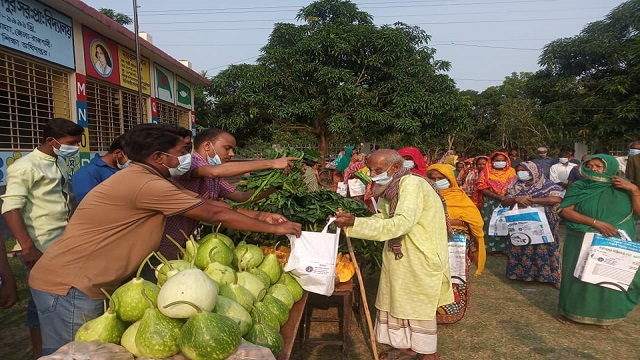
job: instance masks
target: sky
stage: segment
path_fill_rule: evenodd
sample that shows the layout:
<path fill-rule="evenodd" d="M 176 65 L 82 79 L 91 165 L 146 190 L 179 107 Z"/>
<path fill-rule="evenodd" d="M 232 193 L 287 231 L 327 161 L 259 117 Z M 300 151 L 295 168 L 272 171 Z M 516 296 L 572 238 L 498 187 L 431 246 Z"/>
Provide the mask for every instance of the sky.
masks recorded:
<path fill-rule="evenodd" d="M 382 0 L 356 0 L 359 9 L 370 13 L 377 25 L 391 24 L 399 21 L 422 28 L 432 37 L 430 45 L 437 50 L 436 58 L 449 61 L 452 65 L 449 74 L 456 82 L 458 88 L 482 91 L 488 87 L 498 85 L 513 72 L 538 71 L 537 61 L 543 46 L 556 39 L 578 35 L 586 24 L 603 18 L 610 10 L 624 2 L 620 0 Z M 260 48 L 265 45 L 276 22 L 297 23 L 295 17 L 300 8 L 310 4 L 311 0 L 246 0 L 224 1 L 196 0 L 138 0 L 140 30 L 151 34 L 154 44 L 178 60 L 190 60 L 195 71 L 206 70 L 208 75 L 213 76 L 231 64 L 253 63 L 260 54 Z M 94 8 L 110 8 L 133 17 L 133 0 L 83 0 Z"/>

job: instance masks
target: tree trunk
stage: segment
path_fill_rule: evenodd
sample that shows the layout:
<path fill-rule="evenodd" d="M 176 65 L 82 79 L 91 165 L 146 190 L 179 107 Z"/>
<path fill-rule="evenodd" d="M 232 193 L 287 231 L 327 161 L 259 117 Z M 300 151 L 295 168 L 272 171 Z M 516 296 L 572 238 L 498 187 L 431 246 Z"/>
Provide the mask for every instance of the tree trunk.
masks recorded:
<path fill-rule="evenodd" d="M 318 132 L 317 138 L 318 142 L 318 151 L 321 153 L 320 164 L 323 168 L 325 165 L 325 160 L 327 155 L 329 143 L 328 135 L 325 129 L 321 129 Z"/>
<path fill-rule="evenodd" d="M 316 135 L 318 146 L 318 150 L 321 154 L 321 158 L 319 160 L 321 167 L 324 167 L 329 145 L 329 135 L 326 126 L 325 122 L 326 118 L 321 113 L 313 117 L 313 126 L 315 127 Z"/>

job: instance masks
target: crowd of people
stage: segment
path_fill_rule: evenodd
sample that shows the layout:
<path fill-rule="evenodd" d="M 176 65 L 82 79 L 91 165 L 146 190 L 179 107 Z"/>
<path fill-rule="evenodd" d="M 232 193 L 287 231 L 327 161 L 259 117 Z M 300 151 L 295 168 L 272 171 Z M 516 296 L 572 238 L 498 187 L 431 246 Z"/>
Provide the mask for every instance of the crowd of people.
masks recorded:
<path fill-rule="evenodd" d="M 573 276 L 585 233 L 596 232 L 608 237 L 618 237 L 620 229 L 637 239 L 637 222 L 640 212 L 640 142 L 630 143 L 628 158 L 618 160 L 601 148 L 577 161 L 571 149 L 560 149 L 558 161 L 550 156 L 547 148 L 541 146 L 536 157 L 525 162 L 515 149 L 462 159 L 452 149 L 432 163 L 417 148 L 383 149 L 364 155 L 351 145 L 329 166 L 334 169 L 334 191 L 355 192 L 348 180 L 370 178 L 365 190 L 351 197 L 368 205 L 374 216 L 357 218 L 349 213 L 337 213 L 335 223 L 353 238 L 386 242 L 376 302 L 376 340 L 392 347 L 381 355 L 381 359 L 437 359 L 437 324 L 457 322 L 465 316 L 470 297 L 470 274 L 481 275 L 489 256 L 506 257 L 505 276 L 513 280 L 548 283 L 560 290 L 558 320 L 608 327 L 624 319 L 640 299 L 640 277 L 637 273 L 627 292 L 618 291 L 581 281 Z M 193 136 L 189 130 L 170 125 L 140 124 L 114 140 L 106 154 L 95 157 L 70 178 L 64 159 L 77 155 L 83 128 L 66 119 L 50 119 L 44 127 L 41 146 L 8 167 L 2 212 L 21 249 L 21 258 L 27 271 L 30 290 L 27 324 L 31 330 L 34 357 L 50 354 L 72 340 L 85 316 L 92 319 L 103 313 L 101 288 L 111 292 L 128 279 L 151 251 L 158 251 L 169 259 L 177 258 L 176 246 L 167 240 L 168 235 L 183 245 L 186 240 L 182 233 L 193 234 L 202 222 L 248 231 L 300 235 L 302 225 L 289 221 L 283 215 L 231 208 L 223 199 L 244 202 L 254 193 L 238 191 L 226 178 L 264 169 L 291 170 L 294 158 L 232 162 L 237 140 L 228 132 L 209 128 Z M 507 236 L 496 236 L 488 227 L 498 207 L 518 208 L 538 208 L 546 217 L 553 240 L 542 244 L 514 245 Z M 0 307 L 9 308 L 18 300 L 15 280 L 3 252 L 0 256 Z M 461 241 L 467 245 L 462 276 L 453 278 L 449 260 L 450 242 Z M 304 175 L 308 190 L 318 189 L 318 176 L 313 163 L 307 163 Z M 568 230 L 561 253 L 558 231 L 563 218 Z M 273 187 L 256 196 L 255 201 L 278 190 Z M 142 276 L 153 281 L 153 270 Z"/>

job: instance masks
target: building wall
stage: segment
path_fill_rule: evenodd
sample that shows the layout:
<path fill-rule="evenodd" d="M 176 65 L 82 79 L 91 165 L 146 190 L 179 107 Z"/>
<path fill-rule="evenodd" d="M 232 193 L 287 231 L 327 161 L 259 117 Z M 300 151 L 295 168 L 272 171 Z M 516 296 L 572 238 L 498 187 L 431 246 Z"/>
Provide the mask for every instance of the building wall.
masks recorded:
<path fill-rule="evenodd" d="M 135 51 L 110 39 L 108 34 L 114 30 L 105 27 L 100 29 L 84 26 L 82 17 L 72 18 L 35 0 L 7 0 L 0 9 L 0 117 L 0 194 L 6 184 L 6 169 L 18 158 L 28 153 L 41 142 L 40 128 L 49 117 L 66 117 L 83 126 L 85 130 L 79 155 L 67 161 L 70 172 L 75 172 L 95 155 L 106 152 L 111 141 L 118 135 L 139 123 L 173 123 L 189 128 L 195 129 L 192 91 L 193 87 L 188 81 L 176 75 L 174 69 L 156 64 L 153 58 L 141 58 L 144 107 L 141 115 L 138 106 L 137 75 Z M 100 62 L 105 54 L 110 60 Z"/>

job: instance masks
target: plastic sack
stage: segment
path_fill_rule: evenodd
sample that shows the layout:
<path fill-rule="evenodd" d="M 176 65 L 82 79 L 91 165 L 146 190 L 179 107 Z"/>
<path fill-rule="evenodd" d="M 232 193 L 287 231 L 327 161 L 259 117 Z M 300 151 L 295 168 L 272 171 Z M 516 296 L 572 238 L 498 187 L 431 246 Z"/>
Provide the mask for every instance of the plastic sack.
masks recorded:
<path fill-rule="evenodd" d="M 134 356 L 130 353 L 122 346 L 101 341 L 74 341 L 65 345 L 52 354 L 47 356 L 40 357 L 39 360 L 134 360 Z"/>
<path fill-rule="evenodd" d="M 268 348 L 251 343 L 243 339 L 239 348 L 234 354 L 230 356 L 227 360 L 277 360 L 272 353 Z"/>
<path fill-rule="evenodd" d="M 355 179 L 349 179 L 348 182 L 349 196 L 354 197 L 358 196 L 362 196 L 365 194 L 366 190 L 366 184 L 361 180 L 357 178 L 353 178 Z"/>
<path fill-rule="evenodd" d="M 494 210 L 490 220 L 489 227 L 489 236 L 505 236 L 509 235 L 507 224 L 504 217 L 504 212 L 510 211 L 510 207 L 505 207 L 499 206 Z"/>
<path fill-rule="evenodd" d="M 335 287 L 335 275 L 336 262 L 340 232 L 339 227 L 335 234 L 327 233 L 329 225 L 336 219 L 332 217 L 321 232 L 313 232 L 303 231 L 299 239 L 292 235 L 287 235 L 291 243 L 291 253 L 287 264 L 284 269 L 287 272 L 291 271 L 298 282 L 307 291 L 327 296 L 332 295 Z"/>
<path fill-rule="evenodd" d="M 507 226 L 511 243 L 515 246 L 519 246 L 550 243 L 554 242 L 554 237 L 543 209 L 538 207 L 531 207 L 519 209 L 516 203 L 513 210 L 503 213 Z"/>

